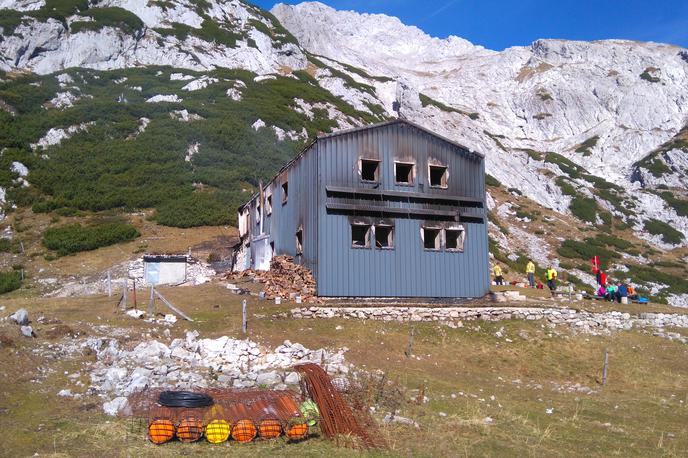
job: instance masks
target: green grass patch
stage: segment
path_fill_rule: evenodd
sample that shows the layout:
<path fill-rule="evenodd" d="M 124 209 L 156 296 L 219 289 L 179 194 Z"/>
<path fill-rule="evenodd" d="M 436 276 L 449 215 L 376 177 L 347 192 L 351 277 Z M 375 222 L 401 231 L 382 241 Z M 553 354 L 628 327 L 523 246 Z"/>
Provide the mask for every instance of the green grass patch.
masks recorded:
<path fill-rule="evenodd" d="M 20 288 L 22 283 L 21 271 L 13 270 L 12 271 L 0 272 L 0 295 Z"/>
<path fill-rule="evenodd" d="M 140 236 L 139 230 L 129 224 L 121 222 L 101 222 L 86 226 L 76 224 L 55 228 L 51 228 L 46 231 L 43 238 L 43 245 L 47 248 L 56 252 L 58 256 L 64 256 L 83 251 L 88 251 L 126 241 L 132 240 Z"/>
<path fill-rule="evenodd" d="M 596 240 L 606 245 L 622 250 L 626 250 L 634 245 L 632 243 L 626 240 L 622 239 L 610 234 L 599 234 L 596 236 Z"/>
<path fill-rule="evenodd" d="M 680 244 L 684 239 L 684 235 L 665 222 L 654 219 L 651 219 L 645 222 L 644 227 L 650 234 L 662 236 L 662 240 L 666 243 L 673 244 Z"/>

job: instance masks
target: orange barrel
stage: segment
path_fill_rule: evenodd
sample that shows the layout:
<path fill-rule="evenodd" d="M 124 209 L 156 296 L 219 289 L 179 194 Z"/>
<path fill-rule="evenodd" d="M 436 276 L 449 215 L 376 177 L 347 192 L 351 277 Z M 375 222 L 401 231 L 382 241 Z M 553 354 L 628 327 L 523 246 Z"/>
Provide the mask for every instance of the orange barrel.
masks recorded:
<path fill-rule="evenodd" d="M 168 442 L 175 436 L 175 427 L 171 420 L 167 419 L 155 419 L 149 424 L 148 431 L 148 436 L 151 442 L 158 445 Z"/>
<path fill-rule="evenodd" d="M 200 419 L 193 417 L 186 417 L 181 420 L 177 428 L 177 436 L 180 441 L 186 443 L 198 441 L 202 437 L 203 433 L 203 425 Z"/>
<path fill-rule="evenodd" d="M 253 421 L 247 419 L 243 419 L 238 421 L 231 429 L 231 434 L 232 438 L 239 442 L 243 443 L 247 443 L 252 441 L 256 437 L 257 431 L 256 427 Z"/>
<path fill-rule="evenodd" d="M 280 436 L 282 431 L 282 427 L 280 421 L 275 419 L 265 419 L 259 422 L 258 428 L 259 436 L 264 439 L 272 439 L 276 438 Z"/>
<path fill-rule="evenodd" d="M 293 418 L 288 424 L 286 428 L 286 434 L 289 439 L 294 440 L 298 440 L 303 439 L 308 436 L 309 431 L 309 427 L 306 420 L 301 418 Z"/>

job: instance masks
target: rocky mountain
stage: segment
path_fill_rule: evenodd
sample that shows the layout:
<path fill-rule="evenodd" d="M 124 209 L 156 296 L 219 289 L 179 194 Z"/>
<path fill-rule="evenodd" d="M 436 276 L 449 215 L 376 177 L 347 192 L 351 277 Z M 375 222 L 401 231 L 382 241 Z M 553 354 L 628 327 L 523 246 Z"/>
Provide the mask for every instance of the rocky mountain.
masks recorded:
<path fill-rule="evenodd" d="M 404 96 L 402 114 L 488 155 L 488 172 L 508 187 L 514 187 L 544 206 L 566 213 L 575 199 L 593 198 L 602 210 L 627 221 L 629 209 L 634 213 L 634 226 L 643 233 L 643 219 L 654 218 L 668 222 L 688 235 L 688 219 L 651 191 L 662 185 L 684 188 L 686 183 L 686 126 L 688 122 L 688 50 L 668 45 L 615 40 L 592 42 L 538 40 L 528 47 L 513 47 L 500 52 L 487 50 L 456 37 L 436 39 L 389 16 L 337 11 L 316 1 L 292 6 L 278 4 L 271 11 L 307 51 L 344 64 L 361 68 L 371 74 L 394 79 Z M 622 205 L 598 195 L 598 178 L 618 186 Z M 371 82 L 389 109 L 397 94 L 384 83 Z M 590 180 L 569 171 L 573 166 L 597 178 Z M 655 167 L 644 158 L 654 154 Z M 552 151 L 561 157 L 547 156 Z"/>
<path fill-rule="evenodd" d="M 624 41 L 579 42 L 546 40 L 496 53 L 457 37 L 438 40 L 391 17 L 335 10 L 319 3 L 276 5 L 270 13 L 240 0 L 0 0 L 0 196 L 9 206 L 32 207 L 34 211 L 71 215 L 114 209 L 154 208 L 160 224 L 188 226 L 231 223 L 231 211 L 260 180 L 268 178 L 310 138 L 320 133 L 401 115 L 487 155 L 492 252 L 499 261 L 516 270 L 528 255 L 541 264 L 553 261 L 572 273 L 571 282 L 592 283 L 583 262 L 592 251 L 608 257 L 612 271 L 643 281 L 650 293 L 672 301 L 688 303 L 688 286 L 679 262 L 687 255 L 688 205 L 684 191 L 688 182 L 688 50 L 667 45 Z M 666 264 L 660 271 L 647 265 L 656 261 Z"/>

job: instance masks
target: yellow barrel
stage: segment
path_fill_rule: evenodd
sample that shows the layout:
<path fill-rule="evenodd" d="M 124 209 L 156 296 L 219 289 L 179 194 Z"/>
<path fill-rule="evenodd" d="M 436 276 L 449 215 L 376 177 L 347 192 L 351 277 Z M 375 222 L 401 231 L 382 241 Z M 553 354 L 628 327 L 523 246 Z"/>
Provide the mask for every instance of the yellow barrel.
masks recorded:
<path fill-rule="evenodd" d="M 221 419 L 216 419 L 211 421 L 206 425 L 205 432 L 206 438 L 210 443 L 217 444 L 226 441 L 229 437 L 231 430 L 230 424 L 226 421 Z"/>

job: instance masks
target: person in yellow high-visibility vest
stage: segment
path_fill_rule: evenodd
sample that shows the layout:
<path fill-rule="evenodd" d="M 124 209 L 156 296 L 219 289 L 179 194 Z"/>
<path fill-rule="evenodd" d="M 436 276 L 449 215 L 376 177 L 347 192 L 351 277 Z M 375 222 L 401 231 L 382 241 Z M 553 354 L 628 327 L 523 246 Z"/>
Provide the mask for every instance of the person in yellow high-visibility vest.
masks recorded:
<path fill-rule="evenodd" d="M 556 288 L 557 271 L 552 267 L 554 266 L 550 265 L 546 272 L 546 276 L 548 287 L 552 293 Z"/>
<path fill-rule="evenodd" d="M 495 284 L 498 285 L 504 285 L 504 282 L 503 275 L 501 267 L 497 264 L 495 264 L 493 268 L 493 271 L 495 279 Z"/>
<path fill-rule="evenodd" d="M 532 260 L 529 260 L 526 267 L 526 271 L 530 288 L 535 288 L 535 265 Z"/>

